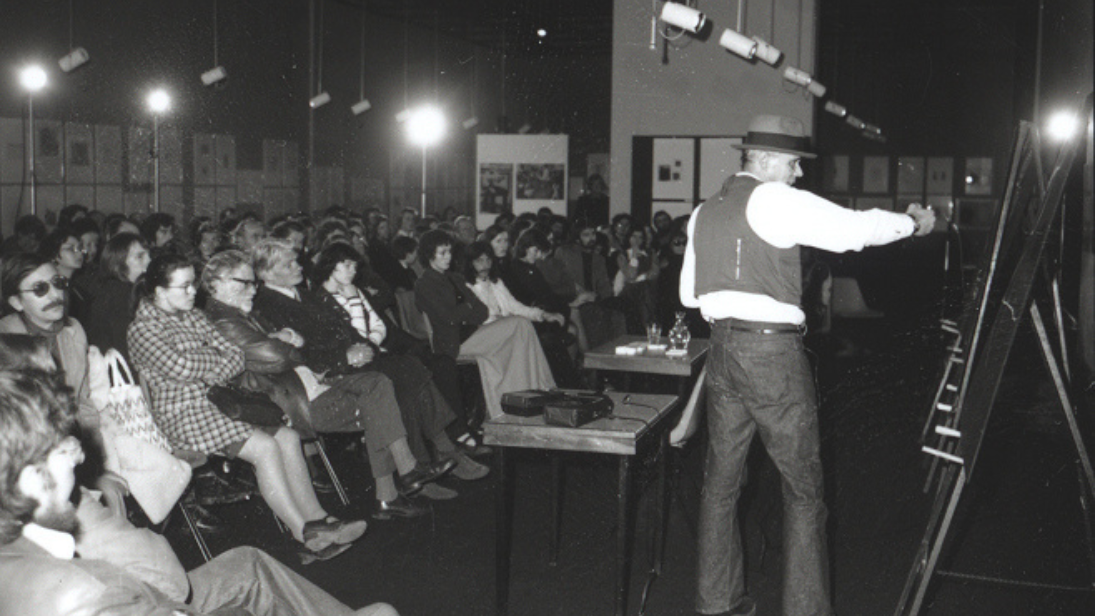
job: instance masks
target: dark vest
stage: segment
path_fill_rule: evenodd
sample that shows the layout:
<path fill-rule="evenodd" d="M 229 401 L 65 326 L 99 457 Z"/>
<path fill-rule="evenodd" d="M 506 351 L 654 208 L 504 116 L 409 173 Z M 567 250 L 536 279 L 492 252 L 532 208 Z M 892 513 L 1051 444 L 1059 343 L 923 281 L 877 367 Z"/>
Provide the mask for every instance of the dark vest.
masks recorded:
<path fill-rule="evenodd" d="M 797 306 L 801 297 L 801 273 L 800 250 L 798 246 L 787 249 L 777 248 L 757 236 L 747 221 L 746 207 L 753 192 L 761 183 L 751 176 L 732 176 L 724 184 L 719 194 L 707 200 L 699 210 L 694 228 L 694 242 L 696 258 L 695 292 L 697 297 L 717 291 L 734 291 L 766 295 L 780 302 Z"/>

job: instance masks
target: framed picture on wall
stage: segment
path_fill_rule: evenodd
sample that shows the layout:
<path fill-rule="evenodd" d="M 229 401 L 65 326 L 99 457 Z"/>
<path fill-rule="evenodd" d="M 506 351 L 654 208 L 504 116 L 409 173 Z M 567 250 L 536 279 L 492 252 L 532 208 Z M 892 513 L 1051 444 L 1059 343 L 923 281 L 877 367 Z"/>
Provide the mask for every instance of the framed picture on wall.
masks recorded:
<path fill-rule="evenodd" d="M 889 158 L 884 156 L 868 156 L 863 158 L 863 180 L 862 189 L 864 193 L 885 193 L 889 192 Z"/>
<path fill-rule="evenodd" d="M 517 164 L 516 199 L 525 200 L 549 200 L 556 201 L 565 199 L 565 165 L 559 164 Z"/>
<path fill-rule="evenodd" d="M 691 202 L 694 198 L 695 141 L 691 138 L 655 138 L 653 142 L 653 183 L 652 196 L 654 200 L 681 200 Z"/>
<path fill-rule="evenodd" d="M 512 191 L 513 165 L 509 163 L 481 163 L 479 170 L 480 196 L 479 211 L 483 213 L 498 214 L 512 211 Z"/>

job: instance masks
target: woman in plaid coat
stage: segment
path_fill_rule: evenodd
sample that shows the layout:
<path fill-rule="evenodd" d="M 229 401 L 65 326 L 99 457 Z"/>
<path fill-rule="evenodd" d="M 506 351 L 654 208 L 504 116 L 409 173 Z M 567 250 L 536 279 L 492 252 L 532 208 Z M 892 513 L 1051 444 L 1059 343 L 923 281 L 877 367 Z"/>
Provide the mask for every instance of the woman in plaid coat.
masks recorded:
<path fill-rule="evenodd" d="M 141 301 L 127 334 L 131 359 L 151 391 L 153 417 L 175 447 L 242 458 L 254 465 L 261 495 L 302 545 L 301 556 L 305 562 L 334 557 L 365 532 L 364 521 L 341 521 L 328 515 L 316 498 L 302 454 L 299 435 L 287 427 L 262 428 L 227 418 L 206 397 L 208 387 L 224 383 L 244 369 L 244 352 L 226 340 L 201 311 L 193 309 L 197 286 L 193 266 L 183 257 L 171 254 L 154 258 L 137 288 Z"/>

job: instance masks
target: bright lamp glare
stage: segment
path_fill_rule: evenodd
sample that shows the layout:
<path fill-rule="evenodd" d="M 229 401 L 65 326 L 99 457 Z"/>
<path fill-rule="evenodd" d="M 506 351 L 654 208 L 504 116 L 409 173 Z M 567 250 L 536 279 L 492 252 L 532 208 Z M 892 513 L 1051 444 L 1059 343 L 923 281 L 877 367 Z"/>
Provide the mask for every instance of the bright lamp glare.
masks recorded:
<path fill-rule="evenodd" d="M 407 119 L 407 136 L 410 142 L 421 147 L 428 147 L 437 143 L 444 136 L 446 129 L 446 119 L 440 110 L 434 107 L 422 107 L 413 111 Z"/>
<path fill-rule="evenodd" d="M 1047 124 L 1047 133 L 1049 137 L 1056 141 L 1066 141 L 1071 139 L 1077 134 L 1080 127 L 1078 119 L 1072 112 L 1064 111 L 1060 111 L 1051 116 Z"/>
<path fill-rule="evenodd" d="M 156 89 L 149 94 L 147 101 L 150 110 L 154 113 L 158 114 L 167 111 L 170 106 L 170 97 L 166 91 L 162 89 Z"/>
<path fill-rule="evenodd" d="M 20 81 L 22 86 L 28 91 L 33 94 L 44 88 L 47 82 L 47 75 L 43 68 L 36 65 L 32 65 L 23 69 L 20 74 Z"/>

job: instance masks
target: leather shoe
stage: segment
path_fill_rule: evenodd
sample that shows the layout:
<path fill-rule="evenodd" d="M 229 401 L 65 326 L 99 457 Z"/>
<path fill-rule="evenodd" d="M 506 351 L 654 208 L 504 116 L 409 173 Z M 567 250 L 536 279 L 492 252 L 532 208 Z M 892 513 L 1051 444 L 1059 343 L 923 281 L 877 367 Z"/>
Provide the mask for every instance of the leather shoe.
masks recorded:
<path fill-rule="evenodd" d="M 311 549 L 303 545 L 298 547 L 297 553 L 300 558 L 303 565 L 308 565 L 314 562 L 328 560 L 343 553 L 352 546 L 349 544 L 344 544 L 332 543 L 323 548 L 316 550 Z"/>
<path fill-rule="evenodd" d="M 456 441 L 455 444 L 457 451 L 474 458 L 487 456 L 493 453 L 493 449 L 489 446 L 482 444 L 479 439 L 468 434 L 467 436 Z"/>
<path fill-rule="evenodd" d="M 420 491 L 424 484 L 438 480 L 456 467 L 457 461 L 451 457 L 431 464 L 420 463 L 410 472 L 399 477 L 398 489 L 401 495 L 410 496 Z"/>
<path fill-rule="evenodd" d="M 376 510 L 373 514 L 374 518 L 380 520 L 387 520 L 395 518 L 412 518 L 419 517 L 427 513 L 428 509 L 424 506 L 419 504 L 404 496 L 400 495 L 396 499 L 389 501 L 378 501 Z"/>
<path fill-rule="evenodd" d="M 311 549 L 317 549 L 333 543 L 343 545 L 352 543 L 363 535 L 367 527 L 367 523 L 363 520 L 350 520 L 344 521 L 330 516 L 322 520 L 312 520 L 305 523 L 302 533 L 304 538 L 304 544 Z"/>

